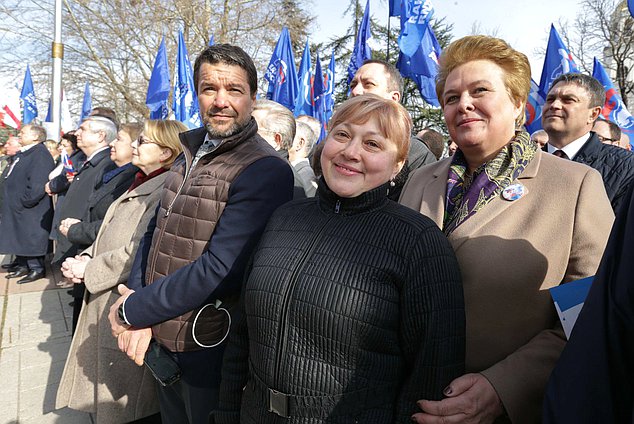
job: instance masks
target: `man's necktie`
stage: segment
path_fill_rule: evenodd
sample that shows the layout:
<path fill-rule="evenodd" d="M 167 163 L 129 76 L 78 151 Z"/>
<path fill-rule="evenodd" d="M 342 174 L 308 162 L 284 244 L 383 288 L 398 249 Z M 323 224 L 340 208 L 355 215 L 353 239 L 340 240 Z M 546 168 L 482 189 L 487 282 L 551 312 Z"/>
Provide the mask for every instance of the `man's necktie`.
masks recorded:
<path fill-rule="evenodd" d="M 557 150 L 553 152 L 553 156 L 554 155 L 560 158 L 565 159 L 569 159 L 569 158 L 566 153 L 562 150 Z"/>

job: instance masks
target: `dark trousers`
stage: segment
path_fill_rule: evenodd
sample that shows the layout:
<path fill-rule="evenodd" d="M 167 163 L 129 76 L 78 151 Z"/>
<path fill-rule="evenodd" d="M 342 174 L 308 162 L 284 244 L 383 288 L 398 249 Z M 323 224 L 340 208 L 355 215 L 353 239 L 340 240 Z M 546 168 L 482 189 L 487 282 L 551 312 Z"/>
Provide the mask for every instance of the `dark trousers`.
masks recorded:
<path fill-rule="evenodd" d="M 180 379 L 172 385 L 165 387 L 157 385 L 157 389 L 162 421 L 165 424 L 192 424 L 207 423 L 210 412 L 216 409 L 218 402 L 218 396 L 220 380 L 220 373 L 225 344 L 221 346 L 197 351 L 177 353 L 170 353 L 181 369 L 182 374 Z"/>
<path fill-rule="evenodd" d="M 44 256 L 16 256 L 16 263 L 19 265 L 17 266 L 26 267 L 31 271 L 42 272 L 45 270 L 45 265 Z"/>
<path fill-rule="evenodd" d="M 73 301 L 72 334 L 74 335 L 83 303 L 83 299 L 85 291 L 85 286 L 83 283 L 74 284 L 72 291 Z"/>

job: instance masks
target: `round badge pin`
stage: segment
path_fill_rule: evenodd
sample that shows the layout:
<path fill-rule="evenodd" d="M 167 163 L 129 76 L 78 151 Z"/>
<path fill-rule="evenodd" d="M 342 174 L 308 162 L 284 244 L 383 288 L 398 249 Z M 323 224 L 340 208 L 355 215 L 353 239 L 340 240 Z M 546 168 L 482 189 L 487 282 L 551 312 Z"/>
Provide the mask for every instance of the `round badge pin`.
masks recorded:
<path fill-rule="evenodd" d="M 506 200 L 511 201 L 515 201 L 519 199 L 525 195 L 528 191 L 526 187 L 519 183 L 517 184 L 513 184 L 504 189 L 502 193 L 502 197 Z"/>

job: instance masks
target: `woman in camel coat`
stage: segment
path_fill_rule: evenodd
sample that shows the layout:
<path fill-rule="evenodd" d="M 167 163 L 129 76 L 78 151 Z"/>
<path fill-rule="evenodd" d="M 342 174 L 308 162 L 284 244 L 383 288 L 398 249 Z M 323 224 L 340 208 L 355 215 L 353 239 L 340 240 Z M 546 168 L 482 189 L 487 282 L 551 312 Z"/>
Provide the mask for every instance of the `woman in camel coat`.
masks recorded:
<path fill-rule="evenodd" d="M 530 86 L 530 65 L 525 55 L 513 49 L 503 40 L 484 36 L 470 36 L 456 41 L 443 51 L 437 89 L 449 131 L 460 150 L 452 157 L 420 169 L 412 175 L 403 189 L 400 202 L 430 217 L 446 234 L 455 252 L 463 278 L 466 320 L 466 374 L 454 380 L 444 391 L 446 398 L 439 402 L 427 400 L 418 403 L 423 411 L 413 417 L 420 422 L 540 423 L 542 402 L 548 378 L 566 340 L 547 288 L 595 275 L 614 217 L 599 173 L 589 167 L 542 152 L 520 128 L 524 120 L 524 110 Z"/>
<path fill-rule="evenodd" d="M 57 408 L 67 407 L 95 414 L 97 423 L 125 423 L 140 419 L 158 412 L 154 378 L 145 367 L 138 367 L 119 350 L 116 339 L 112 336 L 108 319 L 109 307 L 120 297 L 114 290 L 117 285 L 126 282 L 138 244 L 155 212 L 159 200 L 167 170 L 181 150 L 177 133 L 187 130 L 181 123 L 174 121 L 147 121 L 139 138 L 133 141 L 133 164 L 141 169 L 130 189 L 112 204 L 106 214 L 101 228 L 93 245 L 76 258 L 68 258 L 61 267 L 65 276 L 75 282 L 83 281 L 87 287 L 84 303 L 58 391 L 56 404 Z"/>

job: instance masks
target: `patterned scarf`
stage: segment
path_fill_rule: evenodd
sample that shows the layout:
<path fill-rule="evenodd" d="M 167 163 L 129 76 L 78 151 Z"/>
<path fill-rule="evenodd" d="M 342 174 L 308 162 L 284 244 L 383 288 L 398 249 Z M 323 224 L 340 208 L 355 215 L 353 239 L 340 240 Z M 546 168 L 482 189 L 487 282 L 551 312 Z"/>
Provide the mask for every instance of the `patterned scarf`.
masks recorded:
<path fill-rule="evenodd" d="M 495 198 L 519 176 L 534 157 L 537 149 L 536 143 L 531 142 L 528 132 L 517 132 L 515 138 L 499 152 L 495 158 L 477 168 L 470 177 L 467 173 L 467 162 L 462 152 L 458 150 L 454 156 L 448 173 L 446 206 L 443 225 L 443 231 L 447 236 L 465 221 Z"/>

